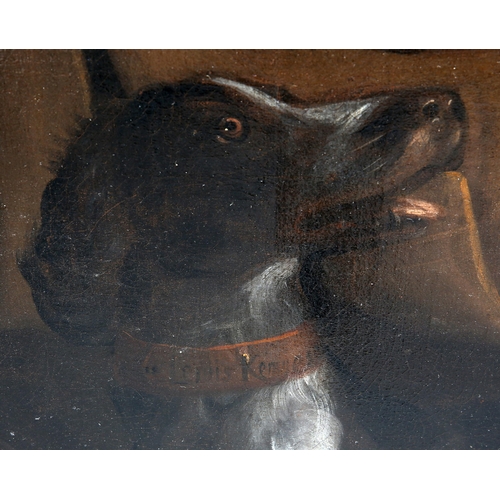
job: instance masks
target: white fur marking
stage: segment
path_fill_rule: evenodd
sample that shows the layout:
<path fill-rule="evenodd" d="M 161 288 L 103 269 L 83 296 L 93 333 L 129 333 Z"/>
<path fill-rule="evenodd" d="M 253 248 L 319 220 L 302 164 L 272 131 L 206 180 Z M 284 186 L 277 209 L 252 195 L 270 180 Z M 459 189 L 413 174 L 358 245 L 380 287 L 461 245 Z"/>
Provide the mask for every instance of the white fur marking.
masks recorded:
<path fill-rule="evenodd" d="M 303 121 L 336 125 L 349 132 L 357 128 L 358 124 L 376 108 L 384 99 L 380 97 L 375 99 L 367 99 L 359 101 L 350 101 L 307 108 L 302 108 L 294 107 L 282 102 L 255 88 L 242 83 L 222 78 L 214 78 L 213 81 L 220 84 L 237 90 L 241 93 L 255 102 L 296 118 Z"/>

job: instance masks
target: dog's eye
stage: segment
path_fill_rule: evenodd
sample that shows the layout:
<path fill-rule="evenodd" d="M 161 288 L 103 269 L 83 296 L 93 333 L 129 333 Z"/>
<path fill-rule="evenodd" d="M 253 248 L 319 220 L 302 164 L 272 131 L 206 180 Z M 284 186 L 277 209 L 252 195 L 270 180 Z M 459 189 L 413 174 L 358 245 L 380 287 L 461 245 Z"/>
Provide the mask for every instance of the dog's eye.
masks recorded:
<path fill-rule="evenodd" d="M 219 132 L 218 139 L 222 142 L 227 142 L 227 140 L 235 139 L 239 138 L 243 135 L 244 129 L 242 122 L 238 119 L 234 117 L 226 117 L 221 120 L 219 127 Z"/>

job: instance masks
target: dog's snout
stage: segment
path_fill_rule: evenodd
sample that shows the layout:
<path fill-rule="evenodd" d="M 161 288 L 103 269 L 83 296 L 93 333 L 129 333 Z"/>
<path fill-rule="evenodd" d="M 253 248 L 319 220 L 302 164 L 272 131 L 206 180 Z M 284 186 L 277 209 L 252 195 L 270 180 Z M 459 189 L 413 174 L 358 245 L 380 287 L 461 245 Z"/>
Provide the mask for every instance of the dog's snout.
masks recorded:
<path fill-rule="evenodd" d="M 359 128 L 348 133 L 342 129 L 331 134 L 312 168 L 303 169 L 310 177 L 309 189 L 298 197 L 297 219 L 293 229 L 305 240 L 315 241 L 323 239 L 327 242 L 343 233 L 356 234 L 378 230 L 386 226 L 379 221 L 367 221 L 362 207 L 368 207 L 367 211 L 375 210 L 373 203 L 391 202 L 401 196 L 407 196 L 441 172 L 458 168 L 462 161 L 467 129 L 466 111 L 460 96 L 451 90 L 430 89 L 403 92 L 389 96 L 385 100 L 373 98 L 371 113 L 359 118 Z"/>

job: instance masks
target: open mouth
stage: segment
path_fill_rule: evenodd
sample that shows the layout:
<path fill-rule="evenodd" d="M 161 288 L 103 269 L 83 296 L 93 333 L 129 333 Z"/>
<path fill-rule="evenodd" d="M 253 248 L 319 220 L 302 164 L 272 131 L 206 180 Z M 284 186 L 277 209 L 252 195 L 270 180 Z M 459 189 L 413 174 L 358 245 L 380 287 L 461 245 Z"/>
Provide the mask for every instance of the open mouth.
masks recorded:
<path fill-rule="evenodd" d="M 294 232 L 300 243 L 346 245 L 353 248 L 361 246 L 365 243 L 390 242 L 398 240 L 414 238 L 424 234 L 431 223 L 445 217 L 446 209 L 440 205 L 420 198 L 401 196 L 384 201 L 380 198 L 373 198 L 351 203 L 332 205 L 327 198 L 301 207 L 295 221 Z"/>

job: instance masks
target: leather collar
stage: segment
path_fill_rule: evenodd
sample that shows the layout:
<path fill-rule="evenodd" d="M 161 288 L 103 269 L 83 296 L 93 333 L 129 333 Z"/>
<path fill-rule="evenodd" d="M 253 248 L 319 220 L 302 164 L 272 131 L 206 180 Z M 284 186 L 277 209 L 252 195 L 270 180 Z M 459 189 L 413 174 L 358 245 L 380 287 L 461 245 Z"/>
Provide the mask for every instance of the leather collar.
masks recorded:
<path fill-rule="evenodd" d="M 197 394 L 231 392 L 260 388 L 281 383 L 291 378 L 300 378 L 316 370 L 322 362 L 317 335 L 310 323 L 304 322 L 296 329 L 271 338 L 249 342 L 205 348 L 181 347 L 164 344 L 155 344 L 139 340 L 126 332 L 119 333 L 116 339 L 114 373 L 118 382 L 138 390 L 164 397 Z"/>

